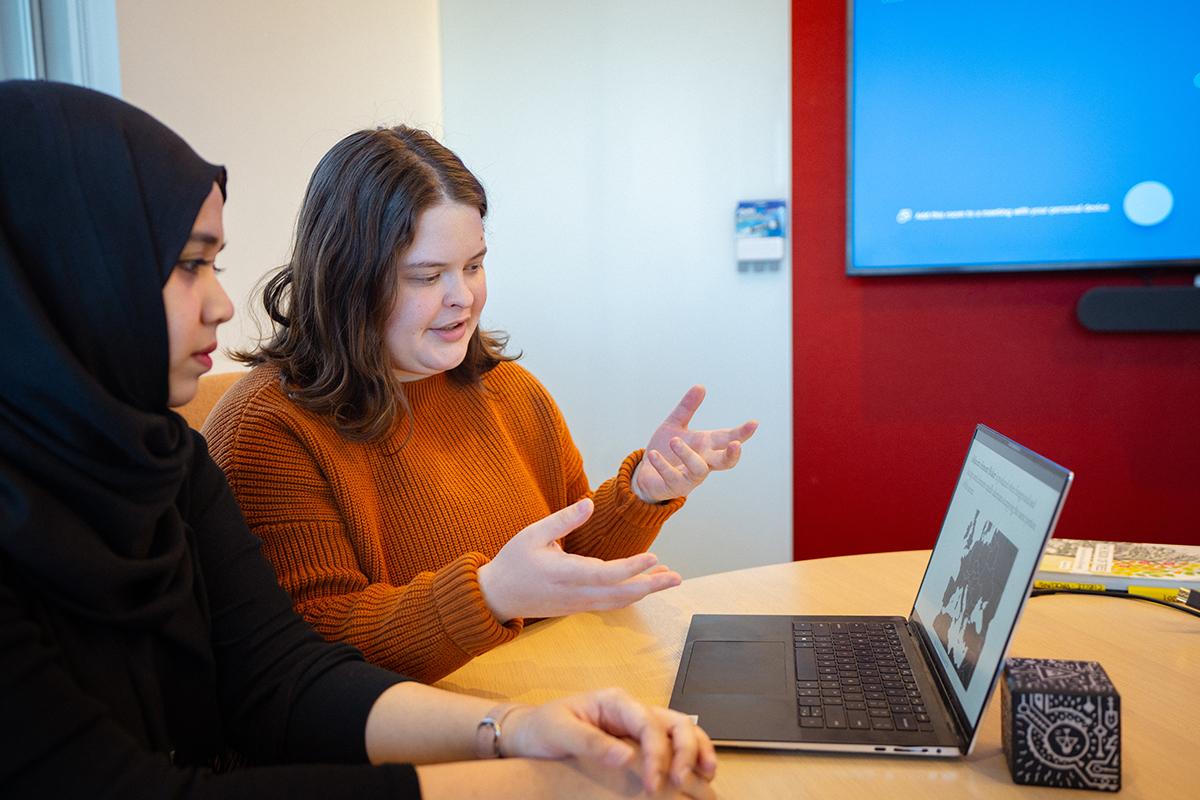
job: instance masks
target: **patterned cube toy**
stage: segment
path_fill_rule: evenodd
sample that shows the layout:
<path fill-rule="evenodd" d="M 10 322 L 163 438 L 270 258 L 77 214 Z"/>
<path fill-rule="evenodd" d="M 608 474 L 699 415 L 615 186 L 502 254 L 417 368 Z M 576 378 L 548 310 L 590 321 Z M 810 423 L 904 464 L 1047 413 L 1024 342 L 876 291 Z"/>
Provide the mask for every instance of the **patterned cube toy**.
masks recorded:
<path fill-rule="evenodd" d="M 1096 662 L 1009 658 L 1006 665 L 1002 690 L 1002 742 L 1011 775 L 1015 783 L 1117 792 L 1120 788 L 1120 697 L 1102 667 Z"/>

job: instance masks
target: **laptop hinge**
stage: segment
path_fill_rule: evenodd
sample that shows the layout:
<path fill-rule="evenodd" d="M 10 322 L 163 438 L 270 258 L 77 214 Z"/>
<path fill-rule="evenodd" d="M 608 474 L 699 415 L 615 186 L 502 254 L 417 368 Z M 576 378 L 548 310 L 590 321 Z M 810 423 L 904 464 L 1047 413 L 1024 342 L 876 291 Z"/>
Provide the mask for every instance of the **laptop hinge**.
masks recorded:
<path fill-rule="evenodd" d="M 971 741 L 961 717 L 960 711 L 953 701 L 953 693 L 943 677 L 940 665 L 927 640 L 924 629 L 919 624 L 915 624 L 910 616 L 906 621 L 910 636 L 921 650 L 922 659 L 929 668 L 930 677 L 937 685 L 939 693 L 948 712 L 947 716 L 953 727 L 953 732 L 959 743 L 959 748 L 963 754 L 967 754 Z"/>

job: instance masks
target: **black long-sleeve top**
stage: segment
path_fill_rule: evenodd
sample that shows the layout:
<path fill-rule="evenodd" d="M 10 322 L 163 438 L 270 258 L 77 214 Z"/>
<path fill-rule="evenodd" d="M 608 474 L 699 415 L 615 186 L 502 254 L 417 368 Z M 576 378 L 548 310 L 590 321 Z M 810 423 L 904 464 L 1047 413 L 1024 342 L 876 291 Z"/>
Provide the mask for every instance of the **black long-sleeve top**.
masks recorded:
<path fill-rule="evenodd" d="M 257 765 L 219 772 L 149 748 L 145 730 L 161 730 L 171 711 L 113 687 L 125 685 L 111 674 L 113 648 L 137 648 L 137 637 L 69 615 L 39 596 L 38 587 L 0 553 L 0 796 L 7 798 L 257 798 L 417 798 L 420 794 L 415 771 L 410 765 L 369 766 L 366 762 L 364 731 L 369 708 L 385 689 L 405 678 L 366 663 L 354 647 L 326 642 L 293 611 L 290 597 L 281 589 L 257 539 L 249 531 L 221 470 L 213 463 L 198 433 L 194 459 L 176 504 L 189 529 L 188 545 L 199 566 L 195 598 L 210 626 L 211 657 L 215 665 L 217 709 L 188 709 L 200 725 L 214 723 L 224 744 Z M 67 626 L 71 636 L 58 635 Z"/>

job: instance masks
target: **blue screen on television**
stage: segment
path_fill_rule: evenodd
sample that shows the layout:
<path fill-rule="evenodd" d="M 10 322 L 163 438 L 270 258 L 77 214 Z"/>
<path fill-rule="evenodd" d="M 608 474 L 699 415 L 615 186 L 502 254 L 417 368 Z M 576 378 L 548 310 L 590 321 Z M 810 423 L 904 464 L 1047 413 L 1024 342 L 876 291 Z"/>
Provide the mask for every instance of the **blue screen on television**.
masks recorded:
<path fill-rule="evenodd" d="M 850 142 L 848 272 L 855 275 L 968 270 L 1020 270 L 1167 264 L 1186 266 L 1200 258 L 1200 0 L 1098 0 L 854 0 L 852 8 L 849 119 Z"/>

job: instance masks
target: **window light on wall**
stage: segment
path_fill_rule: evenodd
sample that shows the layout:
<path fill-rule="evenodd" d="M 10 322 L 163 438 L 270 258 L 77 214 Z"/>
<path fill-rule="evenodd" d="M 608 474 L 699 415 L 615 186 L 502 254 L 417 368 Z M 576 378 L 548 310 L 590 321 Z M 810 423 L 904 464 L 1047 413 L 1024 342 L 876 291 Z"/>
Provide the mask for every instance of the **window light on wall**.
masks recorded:
<path fill-rule="evenodd" d="M 0 0 L 0 79 L 45 79 L 82 85 L 120 97 L 121 89 L 115 0 Z"/>

